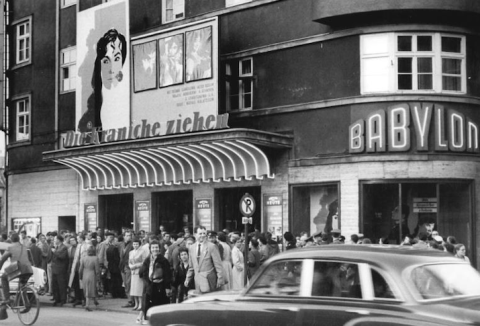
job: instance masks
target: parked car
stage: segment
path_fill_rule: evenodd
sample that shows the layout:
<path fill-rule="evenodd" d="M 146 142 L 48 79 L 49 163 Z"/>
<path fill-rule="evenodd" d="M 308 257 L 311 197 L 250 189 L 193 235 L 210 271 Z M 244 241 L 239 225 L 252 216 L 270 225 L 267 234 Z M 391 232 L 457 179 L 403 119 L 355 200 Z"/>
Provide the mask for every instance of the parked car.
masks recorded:
<path fill-rule="evenodd" d="M 47 278 L 46 271 L 40 268 L 34 267 L 32 264 L 33 274 L 28 280 L 33 284 L 37 291 L 39 295 L 45 294 L 45 286 L 47 282 Z M 18 282 L 19 282 L 18 278 L 10 281 L 10 290 L 11 294 L 15 293 L 18 287 Z M 5 250 L 12 244 L 4 242 L 0 242 L 0 252 Z M 10 263 L 10 257 L 4 264 L 0 272 L 0 278 L 3 274 L 5 269 Z M 29 257 L 30 262 L 32 262 L 33 258 L 30 250 L 27 248 L 27 253 Z"/>
<path fill-rule="evenodd" d="M 288 251 L 275 256 L 266 262 L 254 277 L 247 288 L 238 294 L 215 292 L 190 299 L 181 304 L 152 307 L 148 312 L 151 325 L 203 325 L 207 326 L 264 325 L 327 325 L 331 326 L 402 325 L 412 326 L 417 325 L 431 326 L 436 325 L 480 325 L 480 274 L 468 263 L 438 250 L 422 250 L 410 247 L 379 245 L 328 245 Z"/>

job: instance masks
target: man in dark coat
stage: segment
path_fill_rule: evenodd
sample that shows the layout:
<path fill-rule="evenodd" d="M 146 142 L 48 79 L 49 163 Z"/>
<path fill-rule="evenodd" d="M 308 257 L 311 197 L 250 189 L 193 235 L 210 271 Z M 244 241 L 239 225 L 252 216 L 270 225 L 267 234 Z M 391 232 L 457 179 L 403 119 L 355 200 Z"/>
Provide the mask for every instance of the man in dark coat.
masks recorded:
<path fill-rule="evenodd" d="M 63 243 L 64 239 L 61 235 L 57 235 L 54 240 L 54 246 L 52 249 L 52 258 L 51 262 L 52 276 L 52 288 L 53 292 L 54 306 L 62 306 L 66 303 L 67 297 L 66 298 L 68 279 L 68 269 L 69 261 L 68 250 L 67 246 Z"/>
<path fill-rule="evenodd" d="M 42 250 L 37 246 L 35 237 L 30 239 L 31 244 L 28 248 L 30 251 L 32 255 L 32 259 L 33 259 L 32 265 L 38 268 L 42 268 L 43 270 L 43 263 Z"/>
<path fill-rule="evenodd" d="M 106 245 L 106 266 L 110 275 L 109 288 L 113 298 L 121 298 L 125 297 L 125 293 L 122 286 L 122 280 L 120 266 L 120 254 L 117 246 L 113 243 L 114 235 L 113 233 L 106 233 L 107 240 Z"/>
<path fill-rule="evenodd" d="M 132 240 L 132 231 L 126 231 L 124 235 L 124 243 L 119 247 L 120 255 L 120 265 L 119 265 L 123 281 L 125 286 L 125 290 L 128 300 L 127 304 L 121 307 L 126 308 L 135 307 L 130 296 L 131 276 L 131 271 L 129 267 L 129 252 L 133 249 Z"/>

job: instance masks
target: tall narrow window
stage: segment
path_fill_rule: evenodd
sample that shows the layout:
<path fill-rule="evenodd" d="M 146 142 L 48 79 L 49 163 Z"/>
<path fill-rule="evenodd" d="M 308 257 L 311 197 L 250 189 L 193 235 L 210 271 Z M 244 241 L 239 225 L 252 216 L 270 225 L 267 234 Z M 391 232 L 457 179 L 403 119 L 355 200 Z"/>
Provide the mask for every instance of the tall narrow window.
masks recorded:
<path fill-rule="evenodd" d="M 249 59 L 240 60 L 239 65 L 239 108 L 242 109 L 252 109 L 253 91 L 252 93 L 253 87 L 253 62 L 252 58 L 247 58 Z"/>
<path fill-rule="evenodd" d="M 16 141 L 30 140 L 30 102 L 29 98 L 24 98 L 16 101 L 16 123 L 17 127 L 16 132 Z"/>
<path fill-rule="evenodd" d="M 23 22 L 17 25 L 16 26 L 16 63 L 19 64 L 31 61 L 30 60 L 31 54 L 31 26 L 30 21 Z"/>
<path fill-rule="evenodd" d="M 244 110 L 252 109 L 253 103 L 253 58 L 249 58 L 227 63 L 225 67 L 226 89 L 226 105 L 227 111 Z"/>
<path fill-rule="evenodd" d="M 162 9 L 163 7 L 162 14 L 163 17 L 162 22 L 165 23 L 172 22 L 178 20 L 184 19 L 185 17 L 185 0 L 162 0 Z"/>
<path fill-rule="evenodd" d="M 61 88 L 62 92 L 74 91 L 76 86 L 76 47 L 71 47 L 66 49 L 62 50 L 61 55 Z"/>

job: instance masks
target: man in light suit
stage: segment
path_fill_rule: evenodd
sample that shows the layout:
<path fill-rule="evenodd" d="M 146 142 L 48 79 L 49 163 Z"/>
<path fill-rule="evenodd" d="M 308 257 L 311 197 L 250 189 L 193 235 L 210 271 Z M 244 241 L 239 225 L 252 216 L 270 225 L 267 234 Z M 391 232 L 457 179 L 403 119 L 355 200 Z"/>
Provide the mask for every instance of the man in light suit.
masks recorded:
<path fill-rule="evenodd" d="M 196 291 L 199 293 L 205 293 L 214 291 L 219 288 L 224 284 L 223 275 L 223 266 L 218 247 L 214 244 L 206 241 L 206 229 L 202 226 L 196 226 L 194 231 L 197 242 L 189 247 L 189 269 L 186 277 L 185 284 L 186 288 L 193 277 L 194 278 Z"/>

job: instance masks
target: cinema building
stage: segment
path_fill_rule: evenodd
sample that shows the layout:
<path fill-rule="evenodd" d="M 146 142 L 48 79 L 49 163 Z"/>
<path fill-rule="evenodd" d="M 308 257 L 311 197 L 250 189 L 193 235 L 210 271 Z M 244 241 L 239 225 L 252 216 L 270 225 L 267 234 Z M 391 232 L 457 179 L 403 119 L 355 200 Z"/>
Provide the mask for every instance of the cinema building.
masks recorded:
<path fill-rule="evenodd" d="M 156 231 L 160 224 L 173 231 L 201 224 L 210 229 L 243 230 L 239 201 L 246 192 L 256 200 L 251 231 L 255 227 L 279 236 L 286 231 L 312 233 L 339 228 L 345 236 L 360 232 L 375 241 L 386 237 L 391 244 L 399 241 L 400 235 L 434 229 L 442 236 L 452 235 L 467 246 L 467 254 L 477 264 L 477 240 L 480 134 L 480 3 L 468 0 L 408 1 L 268 0 L 147 0 L 143 1 L 123 0 L 19 0 L 7 2 L 7 43 L 6 100 L 8 124 L 8 183 L 7 224 L 12 229 L 26 221 L 35 221 L 32 232 L 62 229 L 130 228 Z"/>

